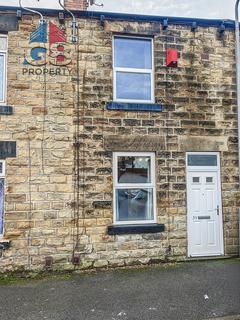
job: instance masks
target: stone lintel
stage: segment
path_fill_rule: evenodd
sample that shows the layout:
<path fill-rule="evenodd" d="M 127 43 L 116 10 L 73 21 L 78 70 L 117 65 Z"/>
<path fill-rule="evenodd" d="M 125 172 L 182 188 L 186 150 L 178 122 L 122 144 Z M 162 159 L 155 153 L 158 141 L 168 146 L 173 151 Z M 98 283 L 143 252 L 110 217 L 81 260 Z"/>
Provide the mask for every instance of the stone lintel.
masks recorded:
<path fill-rule="evenodd" d="M 123 34 L 127 34 L 144 35 L 153 36 L 160 33 L 160 29 L 161 25 L 159 22 L 144 22 L 144 26 L 142 22 L 135 22 L 135 23 L 123 21 L 113 21 L 105 20 L 105 24 L 104 27 L 105 31 L 115 33 Z"/>
<path fill-rule="evenodd" d="M 179 136 L 179 151 L 188 152 L 205 152 L 224 151 L 228 151 L 227 141 L 227 137 L 215 137 L 217 136 L 210 137 L 206 136 L 202 137 L 196 136 Z"/>
<path fill-rule="evenodd" d="M 130 152 L 150 152 L 161 151 L 165 150 L 165 140 L 163 136 L 149 136 L 151 135 L 145 136 L 123 136 L 109 135 L 111 136 L 106 136 L 104 139 L 104 144 L 105 150 L 110 151 L 117 152 L 121 152 L 121 151 L 125 152 L 129 151 Z"/>

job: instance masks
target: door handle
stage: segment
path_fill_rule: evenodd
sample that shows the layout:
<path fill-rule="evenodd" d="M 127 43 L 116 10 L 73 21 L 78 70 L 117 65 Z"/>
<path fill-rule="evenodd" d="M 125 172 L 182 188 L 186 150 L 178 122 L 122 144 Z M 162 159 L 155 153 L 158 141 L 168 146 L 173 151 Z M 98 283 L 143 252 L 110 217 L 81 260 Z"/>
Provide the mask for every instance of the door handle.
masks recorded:
<path fill-rule="evenodd" d="M 219 215 L 219 205 L 217 205 L 217 210 L 216 208 L 217 212 L 217 215 Z"/>

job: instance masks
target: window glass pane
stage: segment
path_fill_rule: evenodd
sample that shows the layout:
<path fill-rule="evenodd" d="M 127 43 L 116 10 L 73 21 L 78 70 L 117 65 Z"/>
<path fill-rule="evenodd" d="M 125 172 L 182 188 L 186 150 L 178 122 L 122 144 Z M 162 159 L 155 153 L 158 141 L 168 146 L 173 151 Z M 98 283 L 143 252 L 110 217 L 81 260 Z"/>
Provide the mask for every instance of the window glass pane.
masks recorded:
<path fill-rule="evenodd" d="M 3 88 L 4 90 L 4 56 L 2 55 L 0 55 L 0 101 L 3 101 L 4 99 Z"/>
<path fill-rule="evenodd" d="M 141 73 L 118 72 L 117 72 L 116 75 L 116 98 L 119 99 L 123 99 L 146 100 L 151 100 L 151 74 Z"/>
<path fill-rule="evenodd" d="M 188 166 L 217 166 L 217 156 L 215 155 L 188 155 Z"/>
<path fill-rule="evenodd" d="M 118 38 L 114 37 L 114 43 L 115 47 L 114 48 L 115 58 L 114 67 L 130 68 L 147 69 L 152 69 L 152 41 L 147 39 L 142 39 Z"/>
<path fill-rule="evenodd" d="M 151 157 L 143 156 L 119 156 L 118 159 L 118 183 L 150 183 L 151 181 Z"/>
<path fill-rule="evenodd" d="M 4 233 L 3 232 L 3 223 L 4 207 L 4 179 L 2 178 L 0 178 L 0 234 Z"/>
<path fill-rule="evenodd" d="M 206 177 L 206 183 L 213 183 L 213 177 Z"/>
<path fill-rule="evenodd" d="M 7 38 L 5 37 L 1 37 L 0 35 L 0 50 L 2 50 L 6 51 L 7 49 Z"/>
<path fill-rule="evenodd" d="M 200 182 L 200 178 L 198 177 L 193 177 L 193 183 L 199 183 Z"/>
<path fill-rule="evenodd" d="M 116 197 L 117 217 L 117 221 L 127 221 L 148 220 L 153 220 L 154 217 L 153 212 L 153 189 L 116 189 Z"/>

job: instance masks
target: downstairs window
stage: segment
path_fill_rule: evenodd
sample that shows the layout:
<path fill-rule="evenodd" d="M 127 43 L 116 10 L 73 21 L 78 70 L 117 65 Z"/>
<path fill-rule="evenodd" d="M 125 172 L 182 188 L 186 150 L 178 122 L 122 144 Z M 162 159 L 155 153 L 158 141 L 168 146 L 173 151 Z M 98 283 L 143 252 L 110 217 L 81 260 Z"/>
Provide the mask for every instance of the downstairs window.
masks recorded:
<path fill-rule="evenodd" d="M 134 153 L 133 152 L 127 153 L 117 152 L 113 154 L 114 192 L 114 224 L 131 224 L 154 223 L 156 222 L 156 217 L 155 172 L 155 153 L 146 153 L 142 152 Z"/>

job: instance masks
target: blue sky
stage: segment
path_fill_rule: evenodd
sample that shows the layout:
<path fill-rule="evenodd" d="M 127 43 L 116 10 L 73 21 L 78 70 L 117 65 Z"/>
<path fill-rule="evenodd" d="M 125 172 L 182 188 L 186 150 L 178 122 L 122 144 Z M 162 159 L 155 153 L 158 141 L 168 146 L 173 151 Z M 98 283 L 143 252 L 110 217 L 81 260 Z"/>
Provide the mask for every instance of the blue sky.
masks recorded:
<path fill-rule="evenodd" d="M 95 6 L 90 9 L 96 10 L 118 12 L 138 13 L 151 14 L 165 16 L 172 16 L 195 17 L 211 18 L 232 19 L 234 18 L 234 10 L 235 0 L 96 0 L 99 4 L 103 3 L 105 7 L 101 8 Z M 58 8 L 58 0 L 22 0 L 23 4 L 33 7 L 37 6 L 39 7 Z M 18 4 L 18 0 L 0 0 L 0 5 L 12 5 L 14 6 Z"/>

